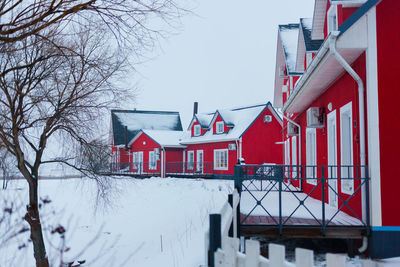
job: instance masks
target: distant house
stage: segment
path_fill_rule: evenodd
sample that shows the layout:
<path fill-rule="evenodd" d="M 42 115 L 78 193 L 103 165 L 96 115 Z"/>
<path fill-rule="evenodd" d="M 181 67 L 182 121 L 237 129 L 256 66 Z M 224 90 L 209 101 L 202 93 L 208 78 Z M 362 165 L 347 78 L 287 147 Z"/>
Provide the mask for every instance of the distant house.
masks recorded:
<path fill-rule="evenodd" d="M 400 149 L 400 142 L 391 136 L 397 133 L 400 127 L 396 115 L 400 92 L 398 84 L 398 64 L 400 56 L 397 52 L 400 41 L 397 27 L 400 23 L 400 0 L 371 0 L 353 1 L 315 0 L 314 18 L 310 19 L 301 19 L 297 27 L 292 24 L 280 26 L 278 30 L 278 47 L 276 61 L 276 69 L 274 99 L 274 106 L 284 111 L 284 122 L 285 163 L 293 165 L 308 165 L 303 171 L 307 179 L 303 179 L 298 186 L 313 198 L 322 199 L 330 206 L 354 216 L 354 212 L 364 218 L 370 218 L 372 232 L 369 242 L 369 249 L 371 257 L 387 257 L 400 256 L 400 214 L 395 207 L 400 180 L 398 176 L 398 153 Z M 324 193 L 314 178 L 322 176 L 328 177 L 328 188 Z M 324 168 L 316 166 L 329 166 L 329 172 L 321 173 Z M 291 31 L 294 36 L 298 28 L 298 38 L 287 36 Z M 370 178 L 370 181 L 362 183 L 362 179 Z"/>
<path fill-rule="evenodd" d="M 185 167 L 186 171 L 191 171 L 201 173 L 205 173 L 212 171 L 214 176 L 221 177 L 234 175 L 234 167 L 240 158 L 243 158 L 246 163 L 251 164 L 273 163 L 278 164 L 282 162 L 282 146 L 278 143 L 282 138 L 282 120 L 269 102 L 266 104 L 262 104 L 231 109 L 217 110 L 213 113 L 203 114 L 194 114 L 188 129 L 189 134 L 179 142 L 187 146 L 184 155 Z"/>
<path fill-rule="evenodd" d="M 137 151 L 137 148 L 133 149 L 129 145 L 132 139 L 145 130 L 168 131 L 182 131 L 182 126 L 180 116 L 178 112 L 154 111 L 132 110 L 111 110 L 111 132 L 110 136 L 111 152 L 111 162 L 113 170 L 120 170 L 132 168 L 133 156 L 132 151 Z M 147 159 L 148 155 L 143 155 L 143 159 Z"/>
<path fill-rule="evenodd" d="M 112 171 L 127 172 L 133 175 L 156 176 L 182 176 L 195 175 L 201 177 L 218 177 L 233 176 L 235 165 L 240 157 L 247 163 L 257 164 L 268 163 L 278 164 L 282 162 L 283 149 L 279 141 L 282 140 L 282 121 L 270 103 L 223 110 L 218 110 L 212 113 L 202 114 L 195 113 L 186 133 L 182 129 L 179 113 L 175 112 L 112 110 L 112 137 L 110 141 L 112 148 Z"/>

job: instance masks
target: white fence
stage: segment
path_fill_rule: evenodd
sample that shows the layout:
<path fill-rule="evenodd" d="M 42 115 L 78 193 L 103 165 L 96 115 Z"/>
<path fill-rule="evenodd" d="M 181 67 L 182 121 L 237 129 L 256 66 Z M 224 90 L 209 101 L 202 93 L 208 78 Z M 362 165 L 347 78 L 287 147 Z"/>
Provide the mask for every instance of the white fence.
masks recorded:
<path fill-rule="evenodd" d="M 210 214 L 210 227 L 206 234 L 205 241 L 205 249 L 206 253 L 205 266 L 218 267 L 310 267 L 314 266 L 314 253 L 310 250 L 300 248 L 296 248 L 295 253 L 295 262 L 288 262 L 285 258 L 285 247 L 277 244 L 269 244 L 268 249 L 268 259 L 260 255 L 260 243 L 255 240 L 247 240 L 240 245 L 240 240 L 237 236 L 238 218 L 239 215 L 237 209 L 240 198 L 236 188 L 234 192 L 229 198 L 231 200 L 224 205 L 219 214 Z M 341 254 L 326 254 L 326 267 L 346 267 L 346 256 Z M 375 263 L 369 260 L 362 260 L 362 266 L 376 266 Z"/>

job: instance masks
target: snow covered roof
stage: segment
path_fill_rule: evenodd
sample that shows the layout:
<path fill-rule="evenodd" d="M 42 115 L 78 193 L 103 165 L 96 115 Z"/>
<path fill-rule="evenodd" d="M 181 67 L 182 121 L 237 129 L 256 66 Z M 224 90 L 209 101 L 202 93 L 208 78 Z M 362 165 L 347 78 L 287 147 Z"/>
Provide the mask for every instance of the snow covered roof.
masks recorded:
<path fill-rule="evenodd" d="M 287 24 L 285 25 L 279 25 L 279 32 L 280 38 L 282 45 L 285 58 L 286 66 L 289 74 L 290 73 L 296 72 L 296 67 L 297 49 L 299 29 L 299 24 Z"/>
<path fill-rule="evenodd" d="M 227 133 L 221 134 L 213 134 L 211 130 L 208 130 L 204 135 L 200 136 L 195 136 L 191 137 L 188 133 L 181 141 L 181 144 L 199 143 L 210 142 L 218 142 L 231 140 L 235 140 L 241 137 L 251 125 L 266 108 L 269 108 L 279 121 L 281 120 L 279 116 L 276 112 L 272 106 L 270 102 L 269 103 L 236 108 L 232 109 L 227 109 L 217 110 L 211 123 L 214 121 L 218 113 L 227 125 L 232 127 Z"/>
<path fill-rule="evenodd" d="M 214 114 L 210 113 L 208 114 L 197 114 L 195 115 L 200 125 L 204 128 L 208 128 L 212 119 Z"/>
<path fill-rule="evenodd" d="M 182 131 L 182 126 L 180 117 L 179 112 L 159 111 L 128 110 L 112 110 L 111 113 L 112 126 L 113 140 L 113 146 L 121 145 L 125 144 L 125 126 L 127 126 L 128 133 L 127 134 L 128 141 L 134 138 L 139 131 L 144 129 L 149 130 L 181 131 Z"/>
<path fill-rule="evenodd" d="M 310 18 L 301 18 L 300 20 L 300 24 L 302 28 L 302 30 L 306 51 L 318 51 L 324 40 L 323 39 L 317 40 L 313 40 L 311 37 L 312 30 L 312 26 L 313 20 Z"/>
<path fill-rule="evenodd" d="M 148 136 L 161 146 L 164 147 L 178 147 L 182 146 L 179 141 L 183 138 L 184 132 L 182 131 L 176 131 L 156 130 L 149 130 L 143 129 L 145 130 L 140 131 Z M 129 143 L 132 144 L 134 140 L 138 138 L 139 134 L 135 136 L 135 138 Z"/>

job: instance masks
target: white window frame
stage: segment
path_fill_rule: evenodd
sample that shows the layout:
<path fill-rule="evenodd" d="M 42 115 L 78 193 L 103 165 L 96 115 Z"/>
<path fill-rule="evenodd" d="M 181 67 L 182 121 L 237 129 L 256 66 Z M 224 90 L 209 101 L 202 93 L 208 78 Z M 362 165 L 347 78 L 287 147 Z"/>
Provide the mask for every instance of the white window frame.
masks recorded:
<path fill-rule="evenodd" d="M 352 102 L 350 102 L 340 108 L 340 143 L 341 151 L 340 155 L 341 161 L 341 165 L 353 165 L 353 127 L 352 120 L 353 122 L 352 113 Z M 345 144 L 344 137 L 344 130 L 343 123 L 345 122 L 344 117 L 346 114 L 350 120 L 349 130 L 350 130 L 349 134 L 350 148 L 350 162 L 344 164 L 342 160 L 344 157 L 345 148 L 349 146 Z M 352 195 L 354 191 L 354 180 L 341 180 L 341 192 Z M 341 177 L 348 178 L 354 178 L 354 171 L 352 167 L 349 172 L 349 168 L 343 167 L 341 169 Z M 350 177 L 347 177 L 347 173 L 350 174 Z M 349 185 L 345 185 L 348 181 Z M 346 189 L 350 187 L 350 190 Z"/>
<path fill-rule="evenodd" d="M 196 171 L 202 173 L 203 173 L 204 159 L 204 151 L 202 150 L 197 150 L 196 153 L 197 157 L 196 162 Z M 201 153 L 202 157 L 200 159 L 200 155 Z"/>
<path fill-rule="evenodd" d="M 187 152 L 188 156 L 187 154 L 187 170 L 194 170 L 194 152 L 195 151 L 191 150 Z"/>
<path fill-rule="evenodd" d="M 223 133 L 224 131 L 224 123 L 223 121 L 220 121 L 216 122 L 216 133 L 219 134 Z M 222 132 L 220 128 L 220 127 L 222 126 Z"/>
<path fill-rule="evenodd" d="M 201 134 L 201 126 L 197 124 L 198 125 L 194 125 L 193 135 L 196 136 L 200 136 Z"/>
<path fill-rule="evenodd" d="M 338 28 L 338 18 L 337 5 L 332 5 L 329 9 L 327 13 L 327 30 L 328 34 L 333 31 L 336 31 Z"/>
<path fill-rule="evenodd" d="M 133 152 L 132 155 L 132 164 L 133 162 L 132 167 L 134 169 L 138 169 L 138 154 L 137 152 Z"/>
<path fill-rule="evenodd" d="M 294 135 L 291 139 L 291 147 L 292 151 L 291 152 L 292 160 L 291 165 L 293 165 L 292 168 L 292 177 L 290 178 L 294 178 L 297 179 L 297 166 L 296 168 L 297 162 L 297 137 L 295 136 Z"/>
<path fill-rule="evenodd" d="M 215 149 L 214 152 L 214 170 L 228 170 L 229 162 L 229 153 L 228 149 Z M 226 166 L 222 166 L 222 164 L 220 164 L 223 159 L 224 158 L 221 158 L 222 153 L 225 154 L 226 162 Z"/>
<path fill-rule="evenodd" d="M 314 128 L 306 128 L 306 164 L 309 165 L 313 165 L 311 166 L 317 165 L 317 146 L 316 129 Z M 306 179 L 307 183 L 314 185 L 318 184 L 317 183 L 317 179 L 314 179 L 315 178 L 317 178 L 317 168 L 315 167 L 307 167 L 306 172 L 306 177 L 309 178 L 313 178 L 313 179 Z"/>
<path fill-rule="evenodd" d="M 153 170 L 157 169 L 156 158 L 155 152 L 153 151 L 149 151 L 149 170 Z"/>

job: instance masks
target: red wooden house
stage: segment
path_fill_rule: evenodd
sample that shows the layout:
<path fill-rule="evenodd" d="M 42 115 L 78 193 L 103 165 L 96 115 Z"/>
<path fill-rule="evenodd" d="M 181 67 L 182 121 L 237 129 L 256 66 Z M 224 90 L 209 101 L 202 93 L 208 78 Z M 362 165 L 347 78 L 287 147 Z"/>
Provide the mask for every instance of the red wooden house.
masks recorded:
<path fill-rule="evenodd" d="M 364 218 L 369 214 L 372 231 L 369 241 L 369 250 L 373 257 L 400 256 L 400 214 L 397 210 L 397 188 L 400 188 L 400 181 L 397 177 L 397 154 L 400 149 L 400 142 L 395 138 L 390 138 L 400 127 L 395 115 L 400 92 L 396 75 L 399 69 L 400 55 L 397 51 L 400 43 L 400 35 L 396 29 L 400 22 L 400 0 L 350 0 L 346 1 L 316 0 L 313 20 L 301 19 L 299 26 L 299 35 L 295 42 L 286 46 L 283 39 L 278 39 L 274 102 L 274 106 L 283 110 L 285 117 L 284 123 L 285 163 L 289 165 L 306 165 L 305 170 L 306 179 L 297 184 L 305 192 L 316 198 L 321 198 L 321 190 L 315 189 L 317 181 L 313 178 L 321 175 L 321 170 L 327 170 L 325 174 L 329 185 L 325 191 L 327 204 L 337 208 L 347 205 L 344 211 L 351 215 L 355 212 Z M 296 61 L 289 60 L 284 47 L 296 48 Z M 300 73 L 298 80 L 293 78 L 292 72 Z M 327 165 L 332 167 L 317 169 L 316 165 Z M 295 178 L 300 173 L 296 171 L 288 175 Z M 285 25 L 279 28 L 279 34 L 282 35 L 282 29 L 289 26 Z M 365 183 L 361 182 L 363 177 L 371 178 Z"/>
<path fill-rule="evenodd" d="M 147 144 L 143 144 L 145 136 L 140 138 L 142 143 L 138 141 L 134 144 L 139 146 L 134 148 L 130 144 L 136 136 L 140 137 L 143 133 L 148 131 L 157 135 L 157 131 L 164 131 L 169 132 L 169 135 L 176 136 L 176 132 L 183 133 L 179 112 L 154 111 L 132 110 L 111 110 L 111 131 L 110 135 L 111 153 L 111 167 L 112 171 L 132 171 L 135 154 L 138 161 L 140 160 L 141 164 L 135 163 L 135 166 L 141 166 L 140 173 L 145 171 L 151 174 L 160 174 L 161 170 L 160 157 L 160 144 L 156 145 L 149 140 Z M 149 162 L 149 150 L 152 145 L 153 152 L 157 147 L 157 160 Z M 144 153 L 137 153 L 141 151 Z M 156 167 L 154 170 L 154 163 Z"/>
<path fill-rule="evenodd" d="M 282 161 L 282 147 L 278 144 L 282 137 L 282 121 L 270 103 L 264 104 L 225 110 L 218 110 L 214 113 L 202 114 L 194 114 L 188 129 L 189 133 L 180 143 L 187 146 L 184 153 L 185 171 L 191 171 L 201 173 L 206 173 L 212 170 L 215 177 L 229 177 L 234 175 L 234 167 L 240 157 L 248 164 L 258 164 L 267 163 L 280 164 Z"/>

